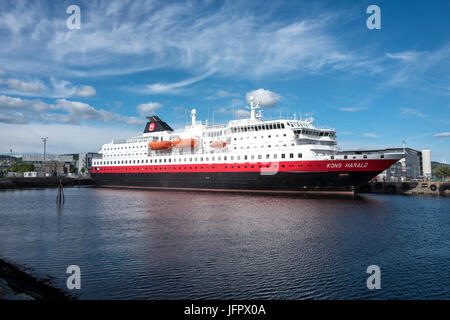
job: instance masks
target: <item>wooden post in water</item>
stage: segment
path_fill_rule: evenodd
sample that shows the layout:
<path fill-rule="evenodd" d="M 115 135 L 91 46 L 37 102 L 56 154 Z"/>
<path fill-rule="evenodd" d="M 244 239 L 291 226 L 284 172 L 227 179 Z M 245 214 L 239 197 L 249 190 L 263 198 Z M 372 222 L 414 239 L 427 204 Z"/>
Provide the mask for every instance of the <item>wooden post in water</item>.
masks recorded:
<path fill-rule="evenodd" d="M 59 183 L 57 196 L 56 201 L 57 204 L 60 205 L 65 203 L 64 191 L 63 190 L 62 180 L 60 178 L 60 183 Z"/>

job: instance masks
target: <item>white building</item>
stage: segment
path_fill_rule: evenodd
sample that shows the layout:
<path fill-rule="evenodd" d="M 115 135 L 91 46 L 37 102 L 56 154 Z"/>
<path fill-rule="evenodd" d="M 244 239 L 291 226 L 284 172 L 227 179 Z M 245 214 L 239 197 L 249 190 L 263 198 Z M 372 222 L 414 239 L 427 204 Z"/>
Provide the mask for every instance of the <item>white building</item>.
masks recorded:
<path fill-rule="evenodd" d="M 23 175 L 25 177 L 44 177 L 45 175 L 45 173 L 41 171 L 33 171 L 29 172 L 24 172 Z"/>
<path fill-rule="evenodd" d="M 77 166 L 78 170 L 78 174 L 82 174 L 82 168 L 86 169 L 85 170 L 85 173 L 87 173 L 91 170 L 92 166 L 92 160 L 97 153 L 93 153 L 91 152 L 89 153 L 80 153 L 78 156 Z"/>
<path fill-rule="evenodd" d="M 427 178 L 429 178 L 432 176 L 431 157 L 431 152 L 429 149 L 426 149 L 422 150 L 422 168 L 423 176 Z"/>

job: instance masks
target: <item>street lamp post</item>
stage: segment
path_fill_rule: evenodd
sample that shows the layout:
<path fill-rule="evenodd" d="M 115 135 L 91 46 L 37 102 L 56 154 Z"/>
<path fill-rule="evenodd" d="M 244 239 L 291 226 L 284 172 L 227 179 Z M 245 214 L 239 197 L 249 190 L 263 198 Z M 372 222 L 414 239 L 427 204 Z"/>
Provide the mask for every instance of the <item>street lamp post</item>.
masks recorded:
<path fill-rule="evenodd" d="M 43 170 L 45 176 L 46 174 L 45 169 L 46 153 L 46 142 L 47 144 L 48 137 L 45 137 L 41 138 L 41 139 L 44 144 L 44 153 L 43 166 Z"/>

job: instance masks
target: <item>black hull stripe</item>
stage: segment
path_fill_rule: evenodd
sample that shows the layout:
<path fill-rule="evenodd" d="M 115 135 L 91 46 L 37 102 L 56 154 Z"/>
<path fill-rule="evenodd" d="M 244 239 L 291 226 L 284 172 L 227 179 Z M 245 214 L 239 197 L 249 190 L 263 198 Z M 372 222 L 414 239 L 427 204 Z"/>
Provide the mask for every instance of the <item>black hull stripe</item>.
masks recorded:
<path fill-rule="evenodd" d="M 262 175 L 259 173 L 251 173 L 247 172 L 237 173 L 223 173 L 219 172 L 213 173 L 137 173 L 93 173 L 92 176 L 97 186 L 139 187 L 167 189 L 197 189 L 220 190 L 249 190 L 272 191 L 280 191 L 337 190 L 342 191 L 349 190 L 365 183 L 380 173 L 379 171 L 366 172 L 368 171 L 356 172 L 303 172 L 302 174 L 285 172 L 279 172 L 273 175 Z"/>

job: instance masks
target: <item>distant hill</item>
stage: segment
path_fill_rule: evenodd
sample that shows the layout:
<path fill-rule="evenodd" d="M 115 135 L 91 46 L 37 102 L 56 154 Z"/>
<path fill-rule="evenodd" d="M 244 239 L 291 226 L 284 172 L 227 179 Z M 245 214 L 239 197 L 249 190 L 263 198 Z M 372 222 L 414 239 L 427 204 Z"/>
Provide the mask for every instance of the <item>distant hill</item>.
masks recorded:
<path fill-rule="evenodd" d="M 441 163 L 439 162 L 433 161 L 432 160 L 431 165 L 433 171 L 436 167 L 441 166 L 445 166 L 450 167 L 450 164 Z"/>
<path fill-rule="evenodd" d="M 0 160 L 4 160 L 8 159 L 9 161 L 10 157 L 13 159 L 17 159 L 18 157 L 8 155 L 4 155 L 0 154 Z"/>

